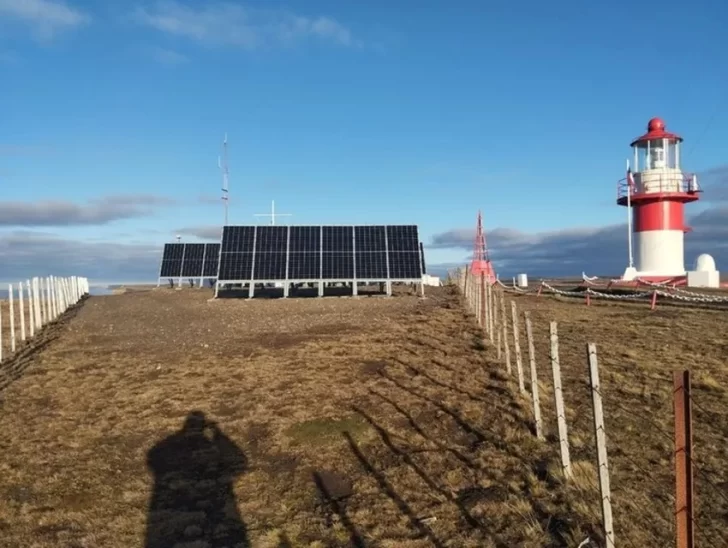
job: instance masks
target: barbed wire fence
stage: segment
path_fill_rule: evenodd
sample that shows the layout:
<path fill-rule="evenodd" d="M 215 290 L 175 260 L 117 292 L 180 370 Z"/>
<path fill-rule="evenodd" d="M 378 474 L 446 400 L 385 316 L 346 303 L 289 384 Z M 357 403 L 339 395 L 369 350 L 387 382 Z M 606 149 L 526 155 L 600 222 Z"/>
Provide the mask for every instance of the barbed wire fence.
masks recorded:
<path fill-rule="evenodd" d="M 584 277 L 581 291 L 563 290 L 543 280 L 534 290 L 508 286 L 497 280 L 491 284 L 484 275 L 473 275 L 466 266 L 448 272 L 448 282 L 458 287 L 467 310 L 474 315 L 483 332 L 483 342 L 495 353 L 497 362 L 503 362 L 508 378 L 517 381 L 518 393 L 530 399 L 536 438 L 545 442 L 554 441 L 558 444 L 562 474 L 566 482 L 573 481 L 574 471 L 571 459 L 566 405 L 561 373 L 557 322 L 550 321 L 548 346 L 552 385 L 539 378 L 538 364 L 544 361 L 536 357 L 533 320 L 529 311 L 518 312 L 518 305 L 511 297 L 523 295 L 555 295 L 561 297 L 580 297 L 589 305 L 592 298 L 619 301 L 648 302 L 653 310 L 659 301 L 702 304 L 728 304 L 728 296 L 710 295 L 652 283 L 649 291 L 631 291 L 621 294 L 593 289 L 594 280 Z M 719 526 L 706 531 L 698 527 L 704 509 L 693 504 L 694 474 L 700 497 L 708 502 L 712 519 L 722 511 L 728 518 L 728 482 L 720 477 L 726 471 L 707 464 L 693 452 L 692 429 L 692 405 L 701 410 L 706 418 L 711 414 L 700 403 L 691 387 L 689 371 L 674 372 L 673 398 L 676 429 L 671 433 L 643 412 L 639 412 L 621 403 L 618 397 L 609 398 L 607 403 L 631 418 L 633 427 L 657 433 L 675 448 L 665 457 L 675 465 L 674 474 L 675 496 L 660 486 L 661 492 L 674 508 L 672 520 L 654 506 L 658 503 L 640 492 L 641 506 L 632 500 L 633 508 L 650 513 L 650 519 L 675 538 L 677 548 L 693 548 L 696 537 L 704 541 L 706 546 L 728 546 L 728 536 Z M 602 541 L 607 548 L 615 547 L 615 528 L 612 513 L 613 498 L 609 478 L 608 446 L 646 479 L 655 476 L 654 463 L 647 469 L 606 432 L 603 390 L 599 378 L 597 344 L 586 341 L 586 371 L 582 381 L 589 389 L 596 447 L 596 468 L 601 516 Z M 543 393 L 552 394 L 556 421 L 556 436 L 547 436 L 541 405 Z M 522 347 L 522 325 L 525 329 L 529 383 L 525 378 Z M 625 527 L 619 542 L 628 546 L 645 546 L 632 541 Z"/>

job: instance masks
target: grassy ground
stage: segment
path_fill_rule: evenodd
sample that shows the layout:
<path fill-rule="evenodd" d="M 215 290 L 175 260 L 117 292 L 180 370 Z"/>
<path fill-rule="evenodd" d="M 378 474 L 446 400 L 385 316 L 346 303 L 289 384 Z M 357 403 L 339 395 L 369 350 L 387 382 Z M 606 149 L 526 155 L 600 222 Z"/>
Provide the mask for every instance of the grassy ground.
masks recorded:
<path fill-rule="evenodd" d="M 573 459 L 590 471 L 583 479 L 586 488 L 591 485 L 596 497 L 595 447 L 585 343 L 594 341 L 598 349 L 613 496 L 616 536 L 625 546 L 668 546 L 674 542 L 674 490 L 672 370 L 690 369 L 693 374 L 693 415 L 696 471 L 695 475 L 697 507 L 696 536 L 699 543 L 711 546 L 728 546 L 728 467 L 726 463 L 728 440 L 728 325 L 725 320 L 726 311 L 658 305 L 656 311 L 650 311 L 649 303 L 626 304 L 593 300 L 590 307 L 577 299 L 509 295 L 521 311 L 529 310 L 533 320 L 540 379 L 547 396 L 543 396 L 545 419 L 555 429 L 555 412 L 552 398 L 548 340 L 549 321 L 557 321 L 565 399 Z"/>
<path fill-rule="evenodd" d="M 532 310 L 545 421 L 550 438 L 555 428 L 547 353 L 548 320 L 558 320 L 575 479 L 567 484 L 561 479 L 555 443 L 535 441 L 529 402 L 516 389 L 451 288 L 432 289 L 430 298 L 295 299 L 267 301 L 208 300 L 207 290 L 137 292 L 88 300 L 59 325 L 43 333 L 42 348 L 29 347 L 19 359 L 1 365 L 8 385 L 0 394 L 0 534 L 8 546 L 130 547 L 164 545 L 153 532 L 179 533 L 180 547 L 231 546 L 445 546 L 575 546 L 588 535 L 596 539 L 599 511 L 584 344 L 587 340 L 599 343 L 618 539 L 626 546 L 670 545 L 672 476 L 670 442 L 652 424 L 671 434 L 671 368 L 689 366 L 696 371 L 695 397 L 707 414 L 695 410 L 697 456 L 715 482 L 725 481 L 727 371 L 722 361 L 728 338 L 716 312 L 622 306 L 591 306 L 549 298 L 517 297 L 519 307 Z M 717 535 L 728 516 L 728 506 L 697 479 L 700 502 L 699 534 L 721 545 Z M 216 525 L 215 536 L 206 536 L 209 523 Z"/>

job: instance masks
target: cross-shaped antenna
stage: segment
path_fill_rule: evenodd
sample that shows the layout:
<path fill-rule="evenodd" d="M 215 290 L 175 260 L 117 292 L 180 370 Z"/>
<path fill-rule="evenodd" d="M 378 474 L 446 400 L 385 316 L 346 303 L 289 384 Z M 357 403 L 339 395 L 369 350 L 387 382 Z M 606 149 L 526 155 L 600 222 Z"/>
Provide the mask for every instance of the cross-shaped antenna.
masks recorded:
<path fill-rule="evenodd" d="M 282 216 L 292 216 L 292 214 L 284 213 L 275 213 L 275 203 L 273 200 L 271 203 L 271 213 L 263 214 L 254 214 L 254 216 L 259 217 L 271 217 L 271 226 L 275 225 L 275 218 Z"/>

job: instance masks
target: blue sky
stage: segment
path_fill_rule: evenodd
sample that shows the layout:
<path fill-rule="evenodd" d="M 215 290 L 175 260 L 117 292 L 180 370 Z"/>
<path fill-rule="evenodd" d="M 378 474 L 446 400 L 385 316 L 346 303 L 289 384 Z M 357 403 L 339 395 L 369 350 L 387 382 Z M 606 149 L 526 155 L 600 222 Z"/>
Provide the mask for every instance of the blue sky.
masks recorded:
<path fill-rule="evenodd" d="M 708 173 L 704 180 L 720 187 L 726 179 L 725 129 L 728 124 L 727 3 L 718 1 L 643 3 L 626 2 L 412 2 L 271 1 L 245 2 L 0 0 L 0 254 L 10 261 L 0 279 L 36 274 L 31 249 L 43 255 L 42 268 L 71 268 L 69 257 L 83 257 L 79 265 L 104 282 L 156 277 L 158 247 L 181 230 L 189 242 L 222 223 L 217 162 L 223 133 L 229 133 L 231 222 L 256 223 L 253 213 L 266 212 L 274 198 L 280 210 L 292 213 L 291 223 L 417 223 L 427 246 L 429 264 L 465 261 L 477 210 L 482 208 L 486 228 L 494 233 L 493 258 L 506 268 L 527 269 L 528 258 L 506 245 L 510 234 L 541 248 L 558 235 L 583 231 L 587 239 L 625 220 L 625 211 L 614 204 L 616 180 L 622 177 L 631 139 L 644 132 L 647 119 L 658 115 L 685 138 L 684 169 Z M 704 202 L 691 208 L 724 226 L 725 201 L 711 201 L 707 191 Z M 614 273 L 624 269 L 621 244 L 615 244 Z M 65 250 L 57 266 L 48 258 L 59 249 Z M 103 246 L 113 246 L 113 259 L 104 255 Z"/>

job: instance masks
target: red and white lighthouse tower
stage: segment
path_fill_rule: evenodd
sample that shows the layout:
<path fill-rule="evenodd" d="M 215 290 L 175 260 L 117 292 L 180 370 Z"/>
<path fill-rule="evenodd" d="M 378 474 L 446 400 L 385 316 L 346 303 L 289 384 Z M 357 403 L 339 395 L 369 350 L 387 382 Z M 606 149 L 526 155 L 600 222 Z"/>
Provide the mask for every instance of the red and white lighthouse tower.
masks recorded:
<path fill-rule="evenodd" d="M 684 257 L 684 234 L 691 230 L 685 223 L 684 205 L 699 199 L 700 189 L 695 175 L 682 173 L 680 149 L 683 139 L 678 135 L 667 131 L 664 121 L 659 118 L 652 118 L 648 123 L 647 132 L 633 141 L 630 145 L 633 149 L 633 170 L 628 168 L 626 179 L 619 182 L 617 204 L 631 208 L 629 243 L 629 264 L 623 276 L 624 280 L 643 279 L 654 282 L 662 282 L 686 276 Z M 637 259 L 633 261 L 632 242 L 632 231 Z"/>
<path fill-rule="evenodd" d="M 485 239 L 485 235 L 482 224 L 482 215 L 479 210 L 477 220 L 477 224 L 473 256 L 470 268 L 472 274 L 476 276 L 483 274 L 487 282 L 492 283 L 496 282 L 496 275 L 491 261 L 490 261 Z"/>

